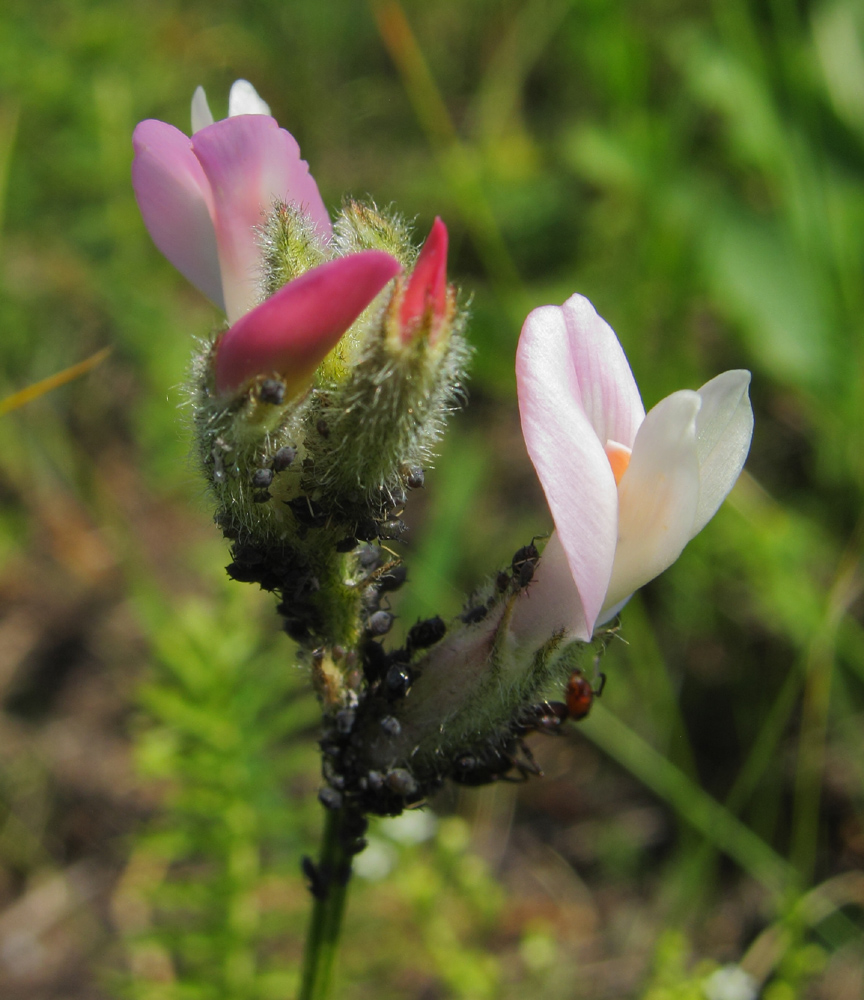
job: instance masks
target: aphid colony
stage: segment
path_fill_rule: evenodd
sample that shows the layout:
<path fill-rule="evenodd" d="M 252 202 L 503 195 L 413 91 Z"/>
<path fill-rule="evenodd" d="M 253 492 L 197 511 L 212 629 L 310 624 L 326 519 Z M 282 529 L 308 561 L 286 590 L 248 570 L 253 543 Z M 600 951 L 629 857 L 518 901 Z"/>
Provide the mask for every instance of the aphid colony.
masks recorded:
<path fill-rule="evenodd" d="M 381 641 L 391 629 L 395 617 L 389 609 L 381 607 L 381 598 L 406 580 L 403 565 L 389 567 L 370 590 L 359 664 L 364 681 L 352 706 L 337 711 L 321 740 L 325 785 L 318 796 L 327 808 L 391 815 L 423 800 L 447 779 L 466 785 L 480 785 L 499 780 L 518 781 L 542 773 L 524 739 L 531 733 L 561 733 L 567 720 L 579 721 L 588 715 L 594 697 L 600 694 L 606 677 L 599 673 L 597 690 L 579 669 L 571 672 L 562 701 L 543 701 L 524 710 L 502 734 L 484 744 L 442 760 L 433 775 L 416 776 L 407 766 L 369 767 L 362 750 L 373 732 L 377 741 L 398 738 L 403 730 L 396 713 L 420 674 L 423 653 L 443 640 L 449 629 L 440 615 L 416 623 L 408 630 L 404 646 L 386 651 Z M 509 571 L 498 573 L 489 603 L 471 603 L 457 619 L 464 624 L 480 624 L 489 612 L 497 594 L 524 590 L 530 583 L 540 554 L 533 542 L 515 553 Z M 384 556 L 384 550 L 370 546 L 361 552 L 361 559 L 371 567 Z"/>

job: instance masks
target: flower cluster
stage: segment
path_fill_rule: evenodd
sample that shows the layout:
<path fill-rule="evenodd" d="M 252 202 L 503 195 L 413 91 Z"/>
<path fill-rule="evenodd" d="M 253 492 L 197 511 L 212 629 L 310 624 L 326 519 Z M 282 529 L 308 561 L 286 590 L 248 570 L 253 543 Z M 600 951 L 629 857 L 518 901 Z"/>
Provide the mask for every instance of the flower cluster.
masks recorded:
<path fill-rule="evenodd" d="M 215 122 L 201 87 L 192 100 L 192 137 L 161 121 L 143 121 L 134 132 L 133 184 L 145 224 L 160 251 L 226 314 L 227 321 L 194 359 L 190 388 L 199 461 L 215 501 L 217 522 L 232 545 L 231 576 L 276 592 L 286 628 L 308 663 L 325 712 L 325 804 L 361 812 L 396 813 L 447 778 L 476 784 L 495 779 L 516 765 L 533 768 L 521 738 L 532 729 L 558 725 L 568 710 L 545 697 L 569 675 L 585 645 L 638 588 L 669 566 L 717 509 L 741 472 L 752 434 L 747 371 L 725 372 L 698 390 L 673 393 L 646 414 L 626 358 L 612 330 L 581 296 L 533 311 L 524 324 L 517 357 L 518 394 L 525 439 L 557 528 L 541 553 L 531 541 L 473 595 L 455 623 L 433 618 L 410 627 L 403 648 L 387 650 L 382 641 L 393 621 L 386 595 L 405 582 L 405 567 L 381 541 L 400 538 L 406 494 L 423 484 L 425 467 L 451 410 L 460 400 L 468 350 L 464 338 L 465 313 L 447 279 L 448 230 L 438 218 L 418 252 L 401 217 L 349 199 L 332 220 L 294 138 L 279 126 L 250 84 L 239 80 L 231 90 L 228 119 Z"/>
<path fill-rule="evenodd" d="M 423 469 L 459 396 L 468 352 L 462 332 L 465 316 L 446 277 L 447 229 L 438 219 L 418 255 L 402 219 L 350 199 L 332 221 L 294 138 L 280 128 L 250 84 L 239 80 L 231 90 L 228 119 L 214 122 L 202 89 L 193 96 L 191 138 L 165 122 L 147 120 L 134 133 L 133 187 L 146 225 L 160 251 L 226 314 L 227 323 L 195 358 L 190 388 L 200 463 L 216 502 L 216 521 L 233 542 L 231 574 L 277 592 L 290 635 L 313 649 L 325 645 L 356 646 L 382 567 L 359 562 L 360 543 L 398 537 L 406 491 L 423 483 Z"/>

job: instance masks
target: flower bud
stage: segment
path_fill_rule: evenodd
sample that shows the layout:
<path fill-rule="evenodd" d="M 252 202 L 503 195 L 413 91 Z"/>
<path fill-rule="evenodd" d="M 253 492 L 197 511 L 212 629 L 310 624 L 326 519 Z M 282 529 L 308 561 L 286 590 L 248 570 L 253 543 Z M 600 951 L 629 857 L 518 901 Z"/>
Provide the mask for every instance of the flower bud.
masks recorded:
<path fill-rule="evenodd" d="M 437 341 L 447 322 L 448 313 L 452 313 L 453 302 L 449 292 L 446 276 L 448 234 L 444 223 L 437 216 L 430 233 L 422 248 L 398 305 L 398 330 L 402 343 L 407 344 L 424 334 L 432 345 Z"/>
<path fill-rule="evenodd" d="M 344 505 L 359 493 L 368 498 L 395 496 L 410 487 L 411 470 L 422 469 L 431 459 L 447 417 L 459 402 L 469 350 L 464 337 L 465 313 L 457 308 L 453 289 L 446 285 L 446 228 L 439 219 L 408 277 L 397 279 L 395 290 L 384 310 L 364 327 L 362 339 L 351 335 L 342 355 L 351 357 L 342 377 L 321 394 L 330 447 L 320 446 L 322 491 Z"/>
<path fill-rule="evenodd" d="M 446 285 L 446 230 L 440 219 L 420 256 L 404 247 L 401 220 L 383 215 L 372 207 L 349 203 L 335 222 L 335 239 L 328 250 L 317 240 L 297 208 L 276 202 L 261 231 L 264 272 L 272 287 L 287 276 L 288 280 L 221 334 L 197 359 L 193 373 L 192 396 L 201 465 L 217 503 L 217 520 L 228 538 L 236 539 L 230 574 L 281 594 L 288 633 L 305 645 L 356 644 L 364 633 L 363 586 L 375 593 L 387 588 L 387 575 L 360 567 L 351 551 L 361 542 L 398 538 L 405 527 L 399 516 L 408 490 L 417 486 L 446 420 L 458 400 L 468 351 L 462 332 L 465 316 L 456 310 L 454 291 Z M 400 260 L 383 247 L 398 250 L 411 273 L 402 281 Z M 346 253 L 309 266 L 335 248 Z M 340 660 L 326 670 L 329 677 L 340 675 Z M 334 703 L 349 689 L 329 683 L 325 689 L 341 691 Z M 287 565 L 304 567 L 299 574 L 286 572 Z M 403 317 L 411 336 L 401 335 Z"/>

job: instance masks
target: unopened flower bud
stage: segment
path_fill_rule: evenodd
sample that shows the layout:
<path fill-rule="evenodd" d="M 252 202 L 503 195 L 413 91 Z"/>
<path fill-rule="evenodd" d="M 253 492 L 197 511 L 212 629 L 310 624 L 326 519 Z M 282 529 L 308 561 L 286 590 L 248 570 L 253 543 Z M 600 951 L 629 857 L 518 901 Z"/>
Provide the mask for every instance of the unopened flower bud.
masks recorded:
<path fill-rule="evenodd" d="M 448 232 L 441 218 L 436 218 L 429 235 L 421 250 L 398 306 L 398 321 L 399 335 L 403 343 L 408 343 L 416 337 L 426 335 L 432 345 L 436 342 L 444 329 L 453 306 L 447 283 L 447 264 Z"/>

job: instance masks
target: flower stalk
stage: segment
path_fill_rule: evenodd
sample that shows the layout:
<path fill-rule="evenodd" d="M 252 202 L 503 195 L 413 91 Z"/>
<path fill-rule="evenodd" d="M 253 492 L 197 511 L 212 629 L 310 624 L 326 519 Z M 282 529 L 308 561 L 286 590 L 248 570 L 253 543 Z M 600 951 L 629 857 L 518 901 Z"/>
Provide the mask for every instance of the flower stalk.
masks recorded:
<path fill-rule="evenodd" d="M 346 850 L 346 834 L 357 827 L 357 819 L 345 810 L 327 810 L 319 860 L 316 866 L 308 858 L 304 860 L 304 868 L 308 877 L 313 901 L 304 949 L 301 985 L 297 1000 L 326 1000 L 331 994 L 343 918 L 346 905 L 353 853 L 349 846 Z"/>

